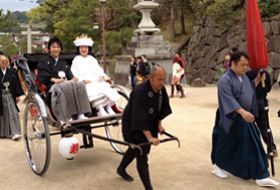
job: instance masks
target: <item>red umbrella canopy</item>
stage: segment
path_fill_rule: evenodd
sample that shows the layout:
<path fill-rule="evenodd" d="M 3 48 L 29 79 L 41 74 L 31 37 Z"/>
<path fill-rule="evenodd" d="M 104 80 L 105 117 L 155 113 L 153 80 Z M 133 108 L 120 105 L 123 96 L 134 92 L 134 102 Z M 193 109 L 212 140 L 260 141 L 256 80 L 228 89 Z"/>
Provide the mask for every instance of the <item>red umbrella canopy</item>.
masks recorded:
<path fill-rule="evenodd" d="M 263 26 L 257 0 L 247 0 L 247 8 L 246 12 L 247 20 L 246 28 L 247 46 L 248 53 L 250 57 L 250 67 L 253 69 L 259 69 L 266 68 L 268 65 L 268 58 L 266 42 L 264 32 Z"/>

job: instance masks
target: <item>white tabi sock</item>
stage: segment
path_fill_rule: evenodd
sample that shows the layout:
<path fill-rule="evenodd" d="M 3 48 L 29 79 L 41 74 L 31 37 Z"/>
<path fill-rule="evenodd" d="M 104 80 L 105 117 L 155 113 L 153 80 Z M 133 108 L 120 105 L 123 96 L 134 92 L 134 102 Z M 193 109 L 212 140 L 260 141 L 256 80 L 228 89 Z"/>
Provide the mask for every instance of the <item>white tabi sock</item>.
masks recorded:
<path fill-rule="evenodd" d="M 265 178 L 265 179 L 256 180 L 256 184 L 259 186 L 266 187 L 272 187 L 280 185 L 278 184 L 280 183 L 274 180 L 269 178 Z"/>
<path fill-rule="evenodd" d="M 87 118 L 84 114 L 83 114 L 79 114 L 78 116 L 78 120 L 88 119 Z"/>
<path fill-rule="evenodd" d="M 98 116 L 108 116 L 109 114 L 105 111 L 104 107 L 99 107 L 98 112 Z"/>
<path fill-rule="evenodd" d="M 106 108 L 106 111 L 111 115 L 117 114 L 113 111 L 113 110 L 111 106 L 112 105 L 108 105 Z"/>
<path fill-rule="evenodd" d="M 213 166 L 212 174 L 213 174 L 220 178 L 224 179 L 228 178 L 228 175 L 220 168 L 215 164 Z"/>

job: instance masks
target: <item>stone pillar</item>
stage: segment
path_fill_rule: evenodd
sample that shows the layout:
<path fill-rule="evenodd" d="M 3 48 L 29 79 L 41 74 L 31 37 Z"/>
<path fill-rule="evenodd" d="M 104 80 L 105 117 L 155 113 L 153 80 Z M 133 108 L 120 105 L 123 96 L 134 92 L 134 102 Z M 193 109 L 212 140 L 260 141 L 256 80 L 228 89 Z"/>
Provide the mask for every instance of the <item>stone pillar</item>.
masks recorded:
<path fill-rule="evenodd" d="M 27 53 L 32 53 L 32 32 L 31 27 L 32 26 L 28 25 L 27 30 Z"/>

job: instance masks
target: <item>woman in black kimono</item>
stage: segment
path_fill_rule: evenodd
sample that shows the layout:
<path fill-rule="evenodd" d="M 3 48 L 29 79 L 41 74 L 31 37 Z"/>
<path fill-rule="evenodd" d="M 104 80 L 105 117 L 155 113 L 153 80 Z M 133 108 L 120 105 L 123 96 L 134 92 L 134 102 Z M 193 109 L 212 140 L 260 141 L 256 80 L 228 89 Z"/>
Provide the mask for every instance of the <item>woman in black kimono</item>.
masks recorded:
<path fill-rule="evenodd" d="M 19 100 L 19 96 L 20 96 L 24 94 L 21 88 L 18 77 L 16 72 L 13 68 L 9 68 L 10 63 L 7 57 L 3 55 L 0 55 L 0 69 L 1 67 L 0 76 L 0 90 L 1 88 L 0 95 L 0 137 L 3 138 L 10 138 L 10 137 L 14 140 L 20 139 L 21 135 L 19 118 L 18 114 L 19 110 L 16 104 Z"/>

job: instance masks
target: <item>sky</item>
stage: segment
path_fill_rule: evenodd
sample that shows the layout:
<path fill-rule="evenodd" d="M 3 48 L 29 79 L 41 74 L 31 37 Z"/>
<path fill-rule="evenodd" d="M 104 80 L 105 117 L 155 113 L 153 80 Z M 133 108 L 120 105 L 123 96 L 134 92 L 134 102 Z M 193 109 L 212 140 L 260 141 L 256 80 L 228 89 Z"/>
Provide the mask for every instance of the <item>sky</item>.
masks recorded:
<path fill-rule="evenodd" d="M 36 0 L 0 0 L 0 9 L 2 9 L 6 12 L 7 10 L 14 11 L 26 11 L 30 10 L 30 9 L 35 7 L 39 5 L 36 2 Z"/>

